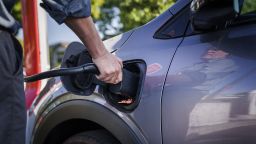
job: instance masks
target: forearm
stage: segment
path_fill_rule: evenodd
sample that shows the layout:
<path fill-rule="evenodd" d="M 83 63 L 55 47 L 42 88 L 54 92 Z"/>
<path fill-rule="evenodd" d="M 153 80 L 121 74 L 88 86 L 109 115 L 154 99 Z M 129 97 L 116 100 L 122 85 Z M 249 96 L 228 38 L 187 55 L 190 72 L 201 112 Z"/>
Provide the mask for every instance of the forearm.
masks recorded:
<path fill-rule="evenodd" d="M 86 17 L 88 18 L 68 18 L 65 20 L 65 24 L 72 29 L 84 44 L 85 45 L 86 45 L 88 50 L 92 57 L 92 58 L 96 59 L 103 56 L 107 53 L 107 51 L 96 29 L 92 19 L 91 17 Z"/>
<path fill-rule="evenodd" d="M 116 84 L 122 80 L 122 66 L 123 68 L 122 60 L 114 55 L 107 51 L 102 41 L 99 36 L 92 19 L 90 16 L 91 14 L 91 4 L 90 0 L 68 0 L 70 1 L 64 0 L 42 0 L 41 6 L 51 15 L 57 23 L 62 24 L 63 22 L 72 29 L 75 33 L 87 47 L 87 49 L 91 55 L 94 63 L 98 68 L 100 72 L 99 79 L 107 83 L 111 83 Z"/>

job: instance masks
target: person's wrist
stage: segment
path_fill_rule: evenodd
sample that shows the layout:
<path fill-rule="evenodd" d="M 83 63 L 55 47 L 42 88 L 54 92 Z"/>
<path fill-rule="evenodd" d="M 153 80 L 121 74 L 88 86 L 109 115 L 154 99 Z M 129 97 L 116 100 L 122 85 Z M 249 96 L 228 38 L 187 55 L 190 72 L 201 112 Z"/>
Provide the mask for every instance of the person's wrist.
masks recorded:
<path fill-rule="evenodd" d="M 103 57 L 107 54 L 109 53 L 105 47 L 104 45 L 102 46 L 98 47 L 100 48 L 94 49 L 91 53 L 91 55 L 93 59 L 97 59 Z"/>
<path fill-rule="evenodd" d="M 97 60 L 102 58 L 109 54 L 109 52 L 108 51 L 104 51 L 106 52 L 99 53 L 93 56 L 92 57 L 93 60 Z"/>
<path fill-rule="evenodd" d="M 107 57 L 105 56 L 109 54 L 110 53 L 106 50 L 102 50 L 101 52 L 97 53 L 92 56 L 93 61 L 96 60 L 103 59 L 101 58 Z"/>

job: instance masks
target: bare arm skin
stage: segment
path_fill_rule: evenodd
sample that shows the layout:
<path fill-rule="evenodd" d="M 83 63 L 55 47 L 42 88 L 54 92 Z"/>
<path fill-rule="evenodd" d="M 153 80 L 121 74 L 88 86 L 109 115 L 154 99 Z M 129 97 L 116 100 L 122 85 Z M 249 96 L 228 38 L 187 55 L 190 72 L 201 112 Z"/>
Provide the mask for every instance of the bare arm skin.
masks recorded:
<path fill-rule="evenodd" d="M 123 68 L 122 60 L 114 55 L 108 52 L 99 36 L 92 19 L 91 17 L 86 17 L 88 18 L 68 18 L 65 20 L 65 24 L 75 32 L 75 33 L 80 39 L 87 47 L 89 52 L 92 57 L 93 61 L 96 65 L 101 73 L 97 78 L 101 80 L 108 83 L 112 83 L 115 84 L 121 81 L 122 81 L 122 66 Z"/>

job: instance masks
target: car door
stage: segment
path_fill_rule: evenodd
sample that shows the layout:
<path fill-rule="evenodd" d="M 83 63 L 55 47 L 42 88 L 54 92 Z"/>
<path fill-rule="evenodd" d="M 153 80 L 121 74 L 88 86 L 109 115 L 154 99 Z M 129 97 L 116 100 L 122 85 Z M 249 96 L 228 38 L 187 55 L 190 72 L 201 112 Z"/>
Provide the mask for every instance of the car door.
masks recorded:
<path fill-rule="evenodd" d="M 145 77 L 145 81 L 140 101 L 138 105 L 135 110 L 127 114 L 132 121 L 132 122 L 136 124 L 144 135 L 148 142 L 154 144 L 162 143 L 161 126 L 161 98 L 163 89 L 163 85 L 167 74 L 170 62 L 177 48 L 183 39 L 182 35 L 184 34 L 186 27 L 186 23 L 176 22 L 177 17 L 173 17 L 171 10 L 179 10 L 186 6 L 188 2 L 187 0 L 183 0 L 178 2 L 172 7 L 153 21 L 135 30 L 131 37 L 129 39 L 116 53 L 123 60 L 138 59 L 142 59 L 146 62 L 147 66 L 147 72 Z M 164 31 L 164 27 L 168 22 L 171 26 L 168 30 Z M 172 37 L 171 39 L 168 37 Z"/>
<path fill-rule="evenodd" d="M 187 34 L 182 43 L 177 50 L 172 62 L 165 84 L 162 100 L 162 121 L 163 143 L 168 144 L 256 144 L 256 142 L 256 58 L 256 8 L 251 6 L 248 2 L 244 4 L 241 16 L 227 28 L 213 32 L 195 33 L 190 29 L 187 30 Z"/>

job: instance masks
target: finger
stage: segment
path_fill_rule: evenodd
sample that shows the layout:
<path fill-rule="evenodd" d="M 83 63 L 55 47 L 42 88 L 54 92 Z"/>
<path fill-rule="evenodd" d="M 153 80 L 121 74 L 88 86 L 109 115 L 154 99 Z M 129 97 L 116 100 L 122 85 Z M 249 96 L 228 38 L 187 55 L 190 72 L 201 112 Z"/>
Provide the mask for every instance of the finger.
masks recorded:
<path fill-rule="evenodd" d="M 114 78 L 112 83 L 115 84 L 119 83 L 120 81 L 119 82 L 119 77 L 120 73 L 119 75 L 120 71 L 118 71 L 116 75 L 115 80 Z"/>
<path fill-rule="evenodd" d="M 107 76 L 101 79 L 101 80 L 107 83 L 111 82 L 112 77 L 111 76 Z"/>
<path fill-rule="evenodd" d="M 119 74 L 122 70 L 122 68 L 120 64 L 118 63 L 120 62 L 116 62 L 115 67 L 114 75 L 111 80 L 111 84 L 112 83 L 116 84 L 116 82 L 118 79 Z"/>
<path fill-rule="evenodd" d="M 117 77 L 112 77 L 110 81 L 108 81 L 108 83 L 115 84 L 116 84 L 116 81 Z"/>
<path fill-rule="evenodd" d="M 110 72 L 107 74 L 106 75 L 102 80 L 107 83 L 113 83 L 113 80 L 115 76 L 114 70 L 113 72 Z"/>
<path fill-rule="evenodd" d="M 107 75 L 105 74 L 101 74 L 98 76 L 96 76 L 99 80 L 104 81 L 106 78 L 107 80 Z"/>
<path fill-rule="evenodd" d="M 97 79 L 101 80 L 100 79 L 100 75 L 95 75 Z"/>
<path fill-rule="evenodd" d="M 122 69 L 123 67 L 123 62 L 121 58 L 117 57 L 118 61 L 121 66 Z"/>
<path fill-rule="evenodd" d="M 118 79 L 118 75 L 120 70 L 118 70 L 122 67 L 119 66 L 118 67 L 113 74 L 110 81 L 109 82 L 109 83 L 116 84 L 116 80 Z"/>
<path fill-rule="evenodd" d="M 117 77 L 115 81 L 115 83 L 118 83 L 122 81 L 122 78 L 123 72 L 124 71 L 120 70 L 119 69 Z"/>
<path fill-rule="evenodd" d="M 121 65 L 119 66 L 121 66 L 117 74 L 117 78 L 116 81 L 119 81 L 116 83 L 119 83 L 122 79 L 123 67 L 123 63 L 121 59 L 120 63 L 121 61 Z"/>
<path fill-rule="evenodd" d="M 116 84 L 122 81 L 123 74 L 122 71 L 120 71 L 117 78 L 115 82 Z"/>

